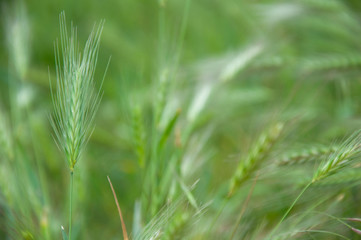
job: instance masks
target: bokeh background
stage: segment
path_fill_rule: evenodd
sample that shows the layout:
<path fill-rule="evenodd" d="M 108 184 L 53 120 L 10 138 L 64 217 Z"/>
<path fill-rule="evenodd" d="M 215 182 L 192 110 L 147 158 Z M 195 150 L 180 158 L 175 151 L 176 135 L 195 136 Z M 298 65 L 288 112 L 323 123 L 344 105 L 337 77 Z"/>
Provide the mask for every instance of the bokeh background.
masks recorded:
<path fill-rule="evenodd" d="M 1 1 L 0 52 L 0 103 L 5 132 L 2 142 L 3 149 L 12 148 L 16 153 L 14 159 L 2 155 L 0 229 L 0 239 L 44 239 L 41 230 L 43 220 L 47 223 L 50 239 L 61 239 L 60 225 L 67 226 L 69 175 L 65 159 L 54 143 L 49 118 L 53 110 L 49 80 L 56 81 L 54 43 L 59 36 L 59 14 L 64 10 L 69 27 L 71 21 L 77 26 L 79 43 L 83 46 L 95 23 L 105 20 L 101 42 L 95 79 L 98 84 L 106 73 L 102 90 L 104 94 L 96 117 L 94 131 L 75 173 L 76 203 L 74 213 L 74 231 L 78 239 L 119 239 L 122 235 L 120 222 L 106 176 L 112 179 L 129 233 L 134 232 L 136 206 L 146 185 L 142 181 L 145 171 L 138 164 L 140 154 L 134 133 L 134 112 L 140 111 L 145 150 L 145 159 L 150 159 L 154 130 L 153 118 L 157 111 L 157 102 L 161 104 L 162 117 L 159 123 L 163 131 L 175 112 L 179 111 L 177 122 L 172 128 L 160 158 L 167 162 L 178 151 L 179 177 L 185 185 L 190 186 L 199 181 L 191 194 L 199 205 L 208 206 L 200 220 L 171 233 L 168 239 L 228 239 L 242 203 L 247 195 L 250 183 L 229 203 L 214 227 L 211 223 L 222 204 L 218 197 L 227 191 L 229 182 L 239 161 L 268 126 L 277 121 L 287 122 L 285 133 L 269 157 L 269 162 L 262 167 L 254 198 L 247 211 L 237 239 L 262 239 L 287 208 L 300 190 L 303 180 L 312 175 L 317 161 L 290 169 L 271 166 L 280 159 L 301 151 L 338 142 L 360 127 L 361 113 L 360 97 L 361 85 L 361 2 L 357 0 L 267 0 L 263 1 L 247 0 L 167 0 L 159 1 L 111 0 L 103 1 L 89 0 L 65 1 Z M 361 178 L 358 170 L 345 185 L 320 188 L 306 196 L 300 207 L 312 205 L 323 191 L 330 197 L 323 211 L 342 217 L 357 217 L 361 212 L 359 201 L 361 196 L 356 183 Z M 355 239 L 357 235 L 348 228 L 332 222 L 325 224 L 341 234 Z M 142 227 L 155 216 L 151 210 L 145 209 L 142 205 Z M 315 239 L 339 239 L 334 236 L 314 233 Z M 310 225 L 325 223 L 320 217 L 311 214 L 314 220 Z M 177 136 L 185 134 L 185 142 L 177 144 Z M 336 203 L 329 200 L 337 197 L 344 200 Z M 307 239 L 308 234 L 295 237 Z M 25 162 L 18 166 L 14 161 Z"/>

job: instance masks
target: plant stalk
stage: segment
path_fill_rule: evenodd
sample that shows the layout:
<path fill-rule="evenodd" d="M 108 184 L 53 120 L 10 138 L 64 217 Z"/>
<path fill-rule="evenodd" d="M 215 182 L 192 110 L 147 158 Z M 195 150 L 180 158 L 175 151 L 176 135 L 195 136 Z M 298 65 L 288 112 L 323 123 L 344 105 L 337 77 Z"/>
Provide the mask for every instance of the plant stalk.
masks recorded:
<path fill-rule="evenodd" d="M 271 238 L 276 231 L 279 227 L 281 224 L 285 219 L 293 208 L 297 202 L 304 193 L 310 186 L 313 182 L 312 180 L 311 182 L 307 184 L 297 197 L 292 204 L 288 209 L 285 214 L 284 214 L 282 218 L 276 226 L 272 231 L 269 237 L 270 240 Z"/>
<path fill-rule="evenodd" d="M 72 208 L 73 192 L 73 177 L 74 179 L 73 174 L 74 176 L 73 170 L 71 170 L 70 175 L 70 196 L 69 213 L 69 230 L 68 239 L 71 240 L 72 226 Z"/>

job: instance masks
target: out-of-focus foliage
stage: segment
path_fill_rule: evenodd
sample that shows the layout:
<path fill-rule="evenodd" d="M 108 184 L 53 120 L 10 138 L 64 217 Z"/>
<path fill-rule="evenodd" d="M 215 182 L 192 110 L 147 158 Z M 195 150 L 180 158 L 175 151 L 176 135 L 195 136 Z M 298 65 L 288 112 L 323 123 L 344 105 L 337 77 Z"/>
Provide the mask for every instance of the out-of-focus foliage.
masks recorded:
<path fill-rule="evenodd" d="M 51 91 L 55 92 L 56 74 L 54 43 L 60 36 L 59 13 L 65 11 L 69 28 L 72 20 L 78 31 L 79 49 L 83 48 L 95 23 L 105 20 L 94 79 L 98 86 L 107 72 L 102 88 L 103 96 L 95 120 L 95 128 L 81 158 L 75 167 L 72 239 L 119 239 L 122 235 L 121 226 L 107 176 L 111 177 L 120 205 L 130 239 L 328 239 L 357 239 L 360 219 L 361 211 L 359 137 L 346 139 L 361 127 L 361 2 L 357 0 L 269 0 L 265 1 L 243 0 L 162 0 L 156 1 L 118 0 L 100 1 L 94 0 L 60 1 L 1 1 L 0 52 L 0 239 L 61 239 L 61 225 L 68 229 L 69 187 L 69 171 L 63 156 L 54 141 L 49 117 L 53 110 Z"/>

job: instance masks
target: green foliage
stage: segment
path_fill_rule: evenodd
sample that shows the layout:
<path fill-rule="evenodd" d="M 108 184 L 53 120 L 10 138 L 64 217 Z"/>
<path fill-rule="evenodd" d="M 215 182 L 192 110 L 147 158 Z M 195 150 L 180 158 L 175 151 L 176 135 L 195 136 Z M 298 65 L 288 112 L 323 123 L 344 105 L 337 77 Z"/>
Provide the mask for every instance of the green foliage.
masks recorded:
<path fill-rule="evenodd" d="M 84 1 L 19 1 L 1 4 L 2 11 L 0 65 L 0 239 L 120 239 L 124 236 L 135 239 L 358 239 L 360 231 L 360 137 L 361 103 L 359 98 L 361 65 L 360 24 L 361 5 L 359 0 L 269 0 L 265 1 L 235 0 Z M 55 64 L 53 41 L 58 37 L 59 13 L 64 10 L 73 23 L 67 25 L 64 12 L 60 16 L 60 38 L 55 43 Z M 112 179 L 113 185 L 109 190 L 107 175 Z M 107 76 L 95 69 L 107 69 Z M 112 190 L 117 193 L 115 205 Z"/>

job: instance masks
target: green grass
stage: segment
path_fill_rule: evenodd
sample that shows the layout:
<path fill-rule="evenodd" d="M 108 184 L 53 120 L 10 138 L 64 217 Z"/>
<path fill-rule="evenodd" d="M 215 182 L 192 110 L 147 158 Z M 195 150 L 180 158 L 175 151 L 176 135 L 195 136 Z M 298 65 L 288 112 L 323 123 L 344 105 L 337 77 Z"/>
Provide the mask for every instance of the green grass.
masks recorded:
<path fill-rule="evenodd" d="M 360 143 L 361 103 L 360 62 L 361 6 L 357 0 L 298 0 L 294 1 L 274 0 L 262 1 L 240 0 L 88 1 L 19 1 L 2 3 L 0 53 L 0 239 L 67 239 L 358 239 L 360 234 L 360 197 Z"/>

